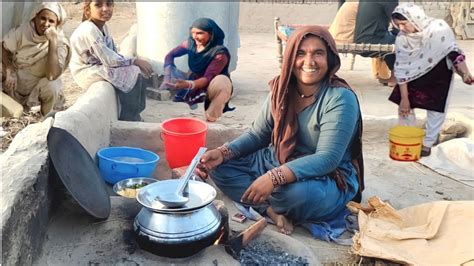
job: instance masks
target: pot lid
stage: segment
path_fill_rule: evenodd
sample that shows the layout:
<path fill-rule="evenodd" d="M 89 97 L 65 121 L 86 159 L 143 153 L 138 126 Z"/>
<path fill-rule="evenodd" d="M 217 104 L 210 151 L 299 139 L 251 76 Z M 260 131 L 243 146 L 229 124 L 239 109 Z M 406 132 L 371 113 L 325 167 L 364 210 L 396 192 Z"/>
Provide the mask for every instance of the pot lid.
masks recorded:
<path fill-rule="evenodd" d="M 109 216 L 111 209 L 111 205 L 109 196 L 107 192 L 105 183 L 99 172 L 98 168 L 86 149 L 80 144 L 78 140 L 65 130 L 60 128 L 52 127 L 49 131 L 47 139 L 49 154 L 55 169 L 64 185 L 81 207 L 91 215 L 100 219 L 104 219 Z"/>
<path fill-rule="evenodd" d="M 216 192 L 215 188 L 208 184 L 203 182 L 193 180 L 189 180 L 188 185 L 183 194 L 184 196 L 189 197 L 189 201 L 183 206 L 179 208 L 171 208 L 167 207 L 157 200 L 157 196 L 172 191 L 176 191 L 178 185 L 180 180 L 176 179 L 170 179 L 156 182 L 145 187 L 140 190 L 137 196 L 137 200 L 140 204 L 149 209 L 156 212 L 168 213 L 185 212 L 194 210 L 205 206 L 211 203 L 216 198 Z"/>

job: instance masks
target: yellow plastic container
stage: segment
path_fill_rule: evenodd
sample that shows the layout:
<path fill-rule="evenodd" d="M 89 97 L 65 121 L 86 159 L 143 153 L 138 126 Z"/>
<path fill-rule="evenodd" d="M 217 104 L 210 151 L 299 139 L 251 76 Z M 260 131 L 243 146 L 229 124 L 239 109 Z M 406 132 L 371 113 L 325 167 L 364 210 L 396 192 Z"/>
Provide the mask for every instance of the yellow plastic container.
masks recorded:
<path fill-rule="evenodd" d="M 396 126 L 391 128 L 389 132 L 390 152 L 390 158 L 400 161 L 417 161 L 420 157 L 422 146 L 423 138 L 425 134 L 424 130 L 416 127 L 404 126 Z"/>

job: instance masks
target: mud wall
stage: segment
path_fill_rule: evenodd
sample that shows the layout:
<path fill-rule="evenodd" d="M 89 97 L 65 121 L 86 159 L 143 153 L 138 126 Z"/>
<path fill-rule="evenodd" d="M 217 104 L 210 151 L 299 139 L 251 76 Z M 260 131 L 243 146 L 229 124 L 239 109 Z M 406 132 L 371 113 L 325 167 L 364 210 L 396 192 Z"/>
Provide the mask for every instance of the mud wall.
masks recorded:
<path fill-rule="evenodd" d="M 35 124 L 27 127 L 16 136 L 7 151 L 0 156 L 0 162 L 2 166 L 2 185 L 0 191 L 2 222 L 2 265 L 29 265 L 38 253 L 50 217 L 52 193 L 49 184 L 49 163 L 46 139 L 52 120 L 51 118 L 41 123 Z"/>
<path fill-rule="evenodd" d="M 31 125 L 22 130 L 14 139 L 7 151 L 0 156 L 0 162 L 2 166 L 2 185 L 0 191 L 0 197 L 2 220 L 2 265 L 29 265 L 39 253 L 42 243 L 52 212 L 52 202 L 56 193 L 52 188 L 52 184 L 55 182 L 47 148 L 47 135 L 51 126 L 62 127 L 77 138 L 94 159 L 96 151 L 101 147 L 108 146 L 110 139 L 110 126 L 112 120 L 117 120 L 117 106 L 115 92 L 112 86 L 105 82 L 99 82 L 92 85 L 86 93 L 80 97 L 76 103 L 66 111 L 57 113 L 55 119 L 49 118 L 43 122 Z"/>
<path fill-rule="evenodd" d="M 240 2 L 240 8 L 239 31 L 250 32 L 273 32 L 273 22 L 275 17 L 280 17 L 283 24 L 316 24 L 327 25 L 331 24 L 334 17 L 337 11 L 338 1 L 321 1 L 306 3 L 273 3 L 265 1 Z M 444 19 L 450 24 L 452 19 L 450 13 L 450 8 L 452 1 L 407 1 L 409 2 L 416 2 L 416 4 L 421 5 L 429 16 Z"/>

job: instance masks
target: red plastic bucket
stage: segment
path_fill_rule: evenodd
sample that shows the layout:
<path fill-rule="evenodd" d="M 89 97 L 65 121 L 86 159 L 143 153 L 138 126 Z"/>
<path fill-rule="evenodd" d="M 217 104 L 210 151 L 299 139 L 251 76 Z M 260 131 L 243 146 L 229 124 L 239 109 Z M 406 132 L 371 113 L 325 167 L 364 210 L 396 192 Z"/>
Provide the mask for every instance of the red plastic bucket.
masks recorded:
<path fill-rule="evenodd" d="M 171 169 L 189 165 L 200 147 L 204 147 L 206 142 L 207 124 L 201 120 L 190 118 L 172 118 L 164 121 L 161 126 L 162 131 L 161 133 L 164 144 L 165 155 L 169 166 Z"/>

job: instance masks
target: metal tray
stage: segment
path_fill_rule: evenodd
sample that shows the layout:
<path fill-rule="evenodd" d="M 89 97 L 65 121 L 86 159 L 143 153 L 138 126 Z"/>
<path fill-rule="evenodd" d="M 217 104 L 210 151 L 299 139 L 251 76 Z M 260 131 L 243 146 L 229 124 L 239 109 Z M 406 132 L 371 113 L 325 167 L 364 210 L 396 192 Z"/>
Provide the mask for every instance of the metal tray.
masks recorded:
<path fill-rule="evenodd" d="M 193 180 L 189 180 L 188 186 L 184 192 L 184 196 L 189 197 L 189 201 L 183 206 L 179 208 L 170 208 L 163 205 L 157 198 L 158 195 L 172 191 L 176 191 L 179 181 L 178 179 L 172 179 L 170 180 L 164 180 L 148 185 L 140 190 L 137 196 L 137 201 L 143 206 L 153 211 L 163 213 L 171 213 L 188 212 L 205 206 L 211 203 L 216 198 L 216 192 L 215 188 L 208 184 L 203 182 Z"/>

